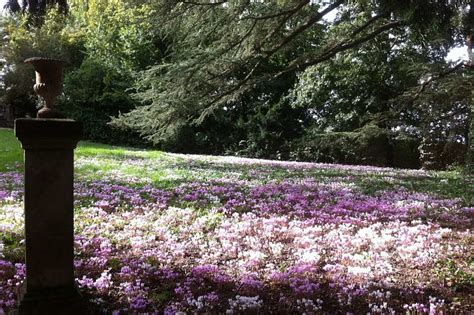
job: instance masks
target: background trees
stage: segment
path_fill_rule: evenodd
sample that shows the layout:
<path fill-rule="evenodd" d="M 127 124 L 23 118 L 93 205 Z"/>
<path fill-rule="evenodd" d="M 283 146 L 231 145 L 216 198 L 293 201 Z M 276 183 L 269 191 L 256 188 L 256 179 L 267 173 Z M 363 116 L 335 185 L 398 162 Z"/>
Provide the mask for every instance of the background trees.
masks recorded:
<path fill-rule="evenodd" d="M 426 148 L 442 147 L 441 152 L 446 151 L 446 143 L 458 143 L 465 149 L 469 136 L 472 100 L 468 97 L 471 84 L 470 76 L 463 64 L 449 64 L 444 60 L 449 48 L 465 41 L 469 1 L 362 1 L 215 1 L 185 1 L 71 0 L 67 5 L 60 1 L 56 15 L 41 15 L 41 29 L 55 29 L 48 33 L 55 45 L 48 50 L 61 53 L 73 62 L 67 76 L 62 106 L 72 116 L 87 123 L 88 136 L 93 139 L 116 142 L 138 137 L 151 144 L 173 151 L 242 154 L 261 157 L 341 160 L 338 156 L 359 156 L 341 143 L 324 153 L 321 148 L 322 136 L 333 132 L 353 133 L 348 139 L 371 139 L 365 132 L 377 138 L 385 137 L 388 145 L 384 147 L 384 164 L 394 163 L 399 138 L 410 142 L 410 149 L 421 144 L 423 161 L 442 155 Z M 41 48 L 39 25 L 29 23 L 28 17 L 36 14 L 27 8 L 35 6 L 29 3 L 21 12 L 7 19 L 4 29 L 9 36 L 4 55 L 12 69 L 21 69 L 14 56 L 32 55 L 30 47 Z M 447 158 L 443 163 L 426 162 L 424 166 L 441 167 L 463 159 Z M 373 163 L 368 160 L 343 160 L 352 163 Z M 12 11 L 21 11 L 13 0 Z M 115 131 L 108 123 L 112 116 L 112 126 L 122 131 Z M 23 41 L 23 46 L 11 45 Z M 64 17 L 66 6 L 70 13 Z M 370 146 L 372 140 L 363 141 Z"/>
<path fill-rule="evenodd" d="M 7 0 L 4 8 L 14 14 L 23 13 L 27 13 L 28 17 L 29 23 L 35 25 L 42 25 L 44 16 L 47 14 L 47 10 L 53 7 L 57 8 L 62 14 L 67 14 L 68 10 L 68 5 L 67 0 L 21 0 L 23 1 L 15 0 Z"/>

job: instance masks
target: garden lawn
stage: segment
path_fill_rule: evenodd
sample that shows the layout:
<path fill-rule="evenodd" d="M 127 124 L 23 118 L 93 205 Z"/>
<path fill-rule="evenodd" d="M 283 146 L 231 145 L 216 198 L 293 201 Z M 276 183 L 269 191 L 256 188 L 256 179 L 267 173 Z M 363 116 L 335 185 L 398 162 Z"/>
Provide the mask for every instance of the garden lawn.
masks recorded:
<path fill-rule="evenodd" d="M 13 168 L 17 167 L 22 163 L 23 153 L 21 146 L 14 136 L 12 130 L 8 129 L 0 128 L 0 172 L 5 172 L 9 168 Z"/>
<path fill-rule="evenodd" d="M 76 152 L 75 215 L 75 268 L 77 283 L 86 298 L 91 313 L 124 314 L 226 313 L 231 314 L 368 314 L 467 314 L 472 311 L 473 287 L 473 179 L 454 172 L 431 172 L 370 167 L 269 161 L 228 157 L 190 156 L 108 146 L 82 142 Z M 0 130 L 0 314 L 14 308 L 17 288 L 24 279 L 24 258 L 22 195 L 23 187 L 21 153 L 11 131 Z"/>

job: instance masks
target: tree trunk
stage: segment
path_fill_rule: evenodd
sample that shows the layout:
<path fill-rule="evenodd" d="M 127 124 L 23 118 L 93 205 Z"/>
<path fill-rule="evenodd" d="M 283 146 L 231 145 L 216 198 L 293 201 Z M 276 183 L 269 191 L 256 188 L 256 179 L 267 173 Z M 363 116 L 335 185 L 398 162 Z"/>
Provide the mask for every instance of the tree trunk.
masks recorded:
<path fill-rule="evenodd" d="M 468 174 L 474 174 L 474 91 L 472 91 L 471 103 L 470 108 L 470 115 L 469 132 L 467 140 L 468 149 L 467 147 L 466 165 L 465 169 Z"/>
<path fill-rule="evenodd" d="M 470 114 L 469 134 L 467 141 L 468 149 L 467 147 L 466 166 L 466 172 L 469 174 L 474 174 L 474 90 L 471 91 Z M 467 46 L 469 59 L 468 66 L 471 72 L 474 72 L 474 53 L 473 49 L 474 35 L 474 0 L 470 0 L 470 9 L 468 23 L 468 33 L 466 38 L 466 42 Z"/>

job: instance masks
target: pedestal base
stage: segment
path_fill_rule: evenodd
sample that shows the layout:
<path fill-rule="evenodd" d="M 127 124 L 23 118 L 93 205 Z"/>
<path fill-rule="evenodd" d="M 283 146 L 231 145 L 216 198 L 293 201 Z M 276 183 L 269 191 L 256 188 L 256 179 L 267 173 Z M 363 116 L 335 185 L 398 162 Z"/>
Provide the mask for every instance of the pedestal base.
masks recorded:
<path fill-rule="evenodd" d="M 62 315 L 81 315 L 85 314 L 85 307 L 81 296 L 75 287 L 73 288 L 64 288 L 44 289 L 26 293 L 21 297 L 17 314 L 20 315 L 45 315 L 49 314 Z"/>

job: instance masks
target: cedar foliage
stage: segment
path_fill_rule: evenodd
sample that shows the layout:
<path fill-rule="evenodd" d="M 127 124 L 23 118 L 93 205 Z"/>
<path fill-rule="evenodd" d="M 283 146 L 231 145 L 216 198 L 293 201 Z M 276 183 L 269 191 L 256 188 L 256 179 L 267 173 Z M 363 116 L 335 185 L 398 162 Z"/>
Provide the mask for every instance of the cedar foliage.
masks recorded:
<path fill-rule="evenodd" d="M 463 63 L 449 64 L 444 59 L 451 46 L 464 44 L 472 10 L 467 11 L 470 1 L 439 0 L 395 1 L 340 0 L 324 1 L 299 0 L 249 1 L 72 0 L 66 1 L 10 1 L 8 5 L 13 14 L 7 21 L 8 42 L 3 49 L 14 79 L 21 67 L 18 57 L 35 52 L 54 52 L 72 61 L 61 103 L 65 111 L 77 119 L 88 123 L 89 138 L 116 143 L 139 136 L 150 144 L 172 151 L 242 155 L 277 158 L 297 158 L 305 142 L 324 134 L 357 132 L 368 126 L 377 126 L 396 149 L 395 139 L 409 138 L 422 143 L 441 143 L 455 139 L 469 140 L 472 132 L 472 101 L 470 73 Z M 56 8 L 56 19 L 49 16 L 48 7 Z M 5 96 L 15 89 L 4 89 Z M 53 27 L 57 21 L 63 27 Z"/>

